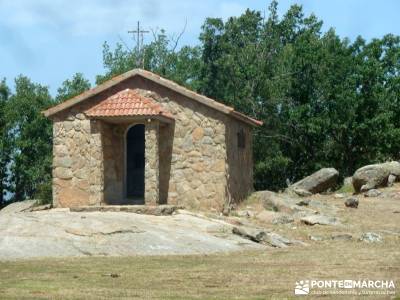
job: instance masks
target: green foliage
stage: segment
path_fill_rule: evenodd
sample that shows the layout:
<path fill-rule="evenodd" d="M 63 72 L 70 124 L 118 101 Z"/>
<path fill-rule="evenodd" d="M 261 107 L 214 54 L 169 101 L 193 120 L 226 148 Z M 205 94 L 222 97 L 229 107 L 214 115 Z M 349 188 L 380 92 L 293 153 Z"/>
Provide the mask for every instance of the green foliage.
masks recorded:
<path fill-rule="evenodd" d="M 6 84 L 5 80 L 0 81 L 0 208 L 4 204 L 6 192 L 9 188 L 9 182 L 8 178 L 9 176 L 8 169 L 11 162 L 11 138 L 8 129 L 7 113 L 6 111 L 10 93 L 8 86 Z"/>
<path fill-rule="evenodd" d="M 351 45 L 347 39 L 340 39 L 332 29 L 325 33 L 321 33 L 322 22 L 312 15 L 305 17 L 300 6 L 295 5 L 280 19 L 277 14 L 277 2 L 272 2 L 269 16 L 265 21 L 261 17 L 261 13 L 248 10 L 240 17 L 228 19 L 225 23 L 219 19 L 206 19 L 200 39 L 203 44 L 201 82 L 200 90 L 209 96 L 220 100 L 251 116 L 263 120 L 266 125 L 256 130 L 254 148 L 256 189 L 268 188 L 275 189 L 283 188 L 287 181 L 294 181 L 324 166 L 332 166 L 340 170 L 343 176 L 351 175 L 357 167 L 373 162 L 399 158 L 399 82 L 400 53 L 399 38 L 391 35 L 367 43 L 360 38 Z"/>
<path fill-rule="evenodd" d="M 241 16 L 229 18 L 226 22 L 217 18 L 207 18 L 202 28 L 200 38 L 201 46 L 183 47 L 177 52 L 163 31 L 144 49 L 144 54 L 125 50 L 118 44 L 113 53 L 106 43 L 103 50 L 104 63 L 107 73 L 98 79 L 105 79 L 134 68 L 138 57 L 144 57 L 144 68 L 187 86 L 264 122 L 263 127 L 255 129 L 254 150 L 256 189 L 279 189 L 322 167 L 331 166 L 337 168 L 343 177 L 350 175 L 362 165 L 390 159 L 399 159 L 400 149 L 400 69 L 400 50 L 399 37 L 387 35 L 380 39 L 375 39 L 368 43 L 359 37 L 352 43 L 347 39 L 342 39 L 331 29 L 322 34 L 322 22 L 313 15 L 305 16 L 301 6 L 293 5 L 283 16 L 279 18 L 277 0 L 270 4 L 268 18 L 263 18 L 261 12 L 246 10 Z"/>
<path fill-rule="evenodd" d="M 342 185 L 338 191 L 337 189 L 337 193 L 344 193 L 353 194 L 355 192 L 354 188 L 352 184 L 344 184 L 346 185 Z"/>
<path fill-rule="evenodd" d="M 35 198 L 42 204 L 51 203 L 52 199 L 51 178 L 52 150 L 52 128 L 51 121 L 42 115 L 41 111 L 57 103 L 64 101 L 77 95 L 90 88 L 90 82 L 77 72 L 71 80 L 66 80 L 59 89 L 55 101 L 51 98 L 48 88 L 31 82 L 29 78 L 20 75 L 15 81 L 15 90 L 12 94 L 4 79 L 0 84 L 0 197 L 0 206 L 5 202 L 4 196 L 7 192 L 12 196 L 11 201 L 18 201 Z"/>
<path fill-rule="evenodd" d="M 39 205 L 52 204 L 52 181 L 50 175 L 49 178 L 48 178 L 38 185 L 36 190 L 34 194 L 34 199 L 36 199 L 38 204 Z"/>
<path fill-rule="evenodd" d="M 113 77 L 133 69 L 139 66 L 195 90 L 198 90 L 198 80 L 201 63 L 200 57 L 201 53 L 200 47 L 192 47 L 186 46 L 177 51 L 177 41 L 174 42 L 168 39 L 163 29 L 158 34 L 154 33 L 154 40 L 143 48 L 140 52 L 128 49 L 118 42 L 113 51 L 108 44 L 104 42 L 103 49 L 103 64 L 106 71 L 106 75 L 98 75 L 96 79 L 97 84 L 101 83 Z"/>
<path fill-rule="evenodd" d="M 82 93 L 87 90 L 91 87 L 89 80 L 85 79 L 82 73 L 76 73 L 71 80 L 68 79 L 63 82 L 61 87 L 57 90 L 56 102 L 59 103 L 69 99 Z"/>
<path fill-rule="evenodd" d="M 50 106 L 52 101 L 47 88 L 40 85 L 32 83 L 27 77 L 19 76 L 15 81 L 15 92 L 10 98 L 8 102 L 8 117 L 10 132 L 12 135 L 12 149 L 13 147 L 11 170 L 11 180 L 13 196 L 13 201 L 18 201 L 33 197 L 37 189 L 38 185 L 42 184 L 50 179 L 51 169 L 52 133 L 52 129 L 50 121 L 41 114 L 41 111 Z"/>

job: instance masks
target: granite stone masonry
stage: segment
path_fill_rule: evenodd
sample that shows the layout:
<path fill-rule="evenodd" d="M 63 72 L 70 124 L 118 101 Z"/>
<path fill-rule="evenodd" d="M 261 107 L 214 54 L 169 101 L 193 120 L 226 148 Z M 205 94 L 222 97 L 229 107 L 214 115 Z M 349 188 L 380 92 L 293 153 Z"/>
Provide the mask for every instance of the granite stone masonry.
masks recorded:
<path fill-rule="evenodd" d="M 132 70 L 44 112 L 53 122 L 53 204 L 57 207 L 69 207 L 140 204 L 150 205 L 167 204 L 185 206 L 189 208 L 222 210 L 225 206 L 242 200 L 253 190 L 252 129 L 262 123 L 244 115 L 216 101 L 190 91 L 172 82 L 144 70 Z"/>

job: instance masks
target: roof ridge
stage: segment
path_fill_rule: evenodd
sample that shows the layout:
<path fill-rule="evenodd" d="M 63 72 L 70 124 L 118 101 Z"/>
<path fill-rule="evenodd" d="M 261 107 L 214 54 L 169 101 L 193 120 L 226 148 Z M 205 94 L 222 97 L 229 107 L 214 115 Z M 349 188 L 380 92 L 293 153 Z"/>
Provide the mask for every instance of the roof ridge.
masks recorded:
<path fill-rule="evenodd" d="M 197 93 L 186 88 L 174 82 L 149 71 L 141 69 L 134 69 L 112 78 L 103 83 L 68 100 L 50 108 L 42 112 L 45 116 L 49 117 L 61 111 L 73 106 L 94 96 L 110 88 L 127 79 L 138 75 L 155 83 L 161 85 L 186 97 L 230 116 L 245 123 L 255 126 L 259 126 L 263 124 L 263 122 L 254 119 L 248 116 L 235 111 L 235 109 L 208 97 Z"/>

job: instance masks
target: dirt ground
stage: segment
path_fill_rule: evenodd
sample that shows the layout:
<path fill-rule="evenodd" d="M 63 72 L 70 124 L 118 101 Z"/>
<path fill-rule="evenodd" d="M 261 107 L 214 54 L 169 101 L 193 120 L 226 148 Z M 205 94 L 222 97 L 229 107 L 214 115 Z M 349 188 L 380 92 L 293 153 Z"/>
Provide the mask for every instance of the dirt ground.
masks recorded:
<path fill-rule="evenodd" d="M 363 233 L 372 232 L 380 234 L 387 243 L 394 242 L 400 242 L 400 182 L 395 185 L 396 186 L 379 189 L 382 193 L 379 197 L 366 197 L 362 194 L 354 195 L 350 193 L 333 193 L 329 195 L 321 195 L 319 194 L 299 199 L 315 200 L 323 204 L 330 205 L 333 209 L 328 214 L 337 218 L 341 224 L 340 226 L 324 226 L 318 225 L 310 226 L 297 222 L 280 225 L 273 225 L 253 217 L 248 220 L 256 223 L 261 226 L 269 228 L 278 233 L 292 238 L 304 241 L 313 245 L 318 244 L 310 241 L 310 235 L 319 236 L 327 238 L 340 234 L 349 234 L 354 237 L 350 244 L 358 243 L 358 240 Z M 243 203 L 237 210 L 244 210 L 248 209 L 256 214 L 263 210 L 262 203 L 256 202 L 251 200 Z M 350 197 L 359 199 L 359 204 L 358 208 L 349 208 L 344 205 L 345 200 Z M 332 241 L 324 241 L 326 245 Z M 343 197 L 338 198 L 339 194 Z"/>
<path fill-rule="evenodd" d="M 268 224 L 248 218 L 249 220 L 285 236 L 305 242 L 308 245 L 296 245 L 285 248 L 269 248 L 262 250 L 206 255 L 194 255 L 107 257 L 62 258 L 7 261 L 0 262 L 0 299 L 300 299 L 294 295 L 295 282 L 302 280 L 394 280 L 395 289 L 388 289 L 390 295 L 329 295 L 319 296 L 313 293 L 303 298 L 345 299 L 400 299 L 400 184 L 394 187 L 382 189 L 383 194 L 375 198 L 366 198 L 362 195 L 356 196 L 360 201 L 357 209 L 344 207 L 344 198 L 338 198 L 333 195 L 316 195 L 309 198 L 333 205 L 336 209 L 335 215 L 341 222 L 341 226 L 306 225 L 299 222 L 277 225 Z M 361 233 L 372 232 L 382 235 L 383 241 L 376 243 L 367 243 L 359 240 Z M 261 210 L 261 206 L 257 203 L 246 202 L 239 209 Z M 331 240 L 332 236 L 345 233 L 352 235 L 352 240 Z M 321 241 L 310 240 L 310 235 L 324 237 Z"/>

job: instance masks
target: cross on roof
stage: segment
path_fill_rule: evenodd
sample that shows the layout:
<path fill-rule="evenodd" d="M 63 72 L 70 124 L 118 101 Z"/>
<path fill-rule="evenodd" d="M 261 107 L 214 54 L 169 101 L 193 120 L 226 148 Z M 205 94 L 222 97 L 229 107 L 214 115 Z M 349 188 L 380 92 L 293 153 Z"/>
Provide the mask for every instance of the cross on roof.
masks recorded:
<path fill-rule="evenodd" d="M 134 34 L 133 35 L 133 37 L 136 33 L 136 40 L 137 44 L 136 49 L 138 57 L 137 58 L 137 66 L 140 67 L 140 49 L 142 45 L 143 47 L 143 34 L 148 33 L 150 32 L 146 30 L 142 30 L 140 27 L 140 23 L 138 20 L 137 25 L 137 29 L 128 31 L 128 33 Z"/>

